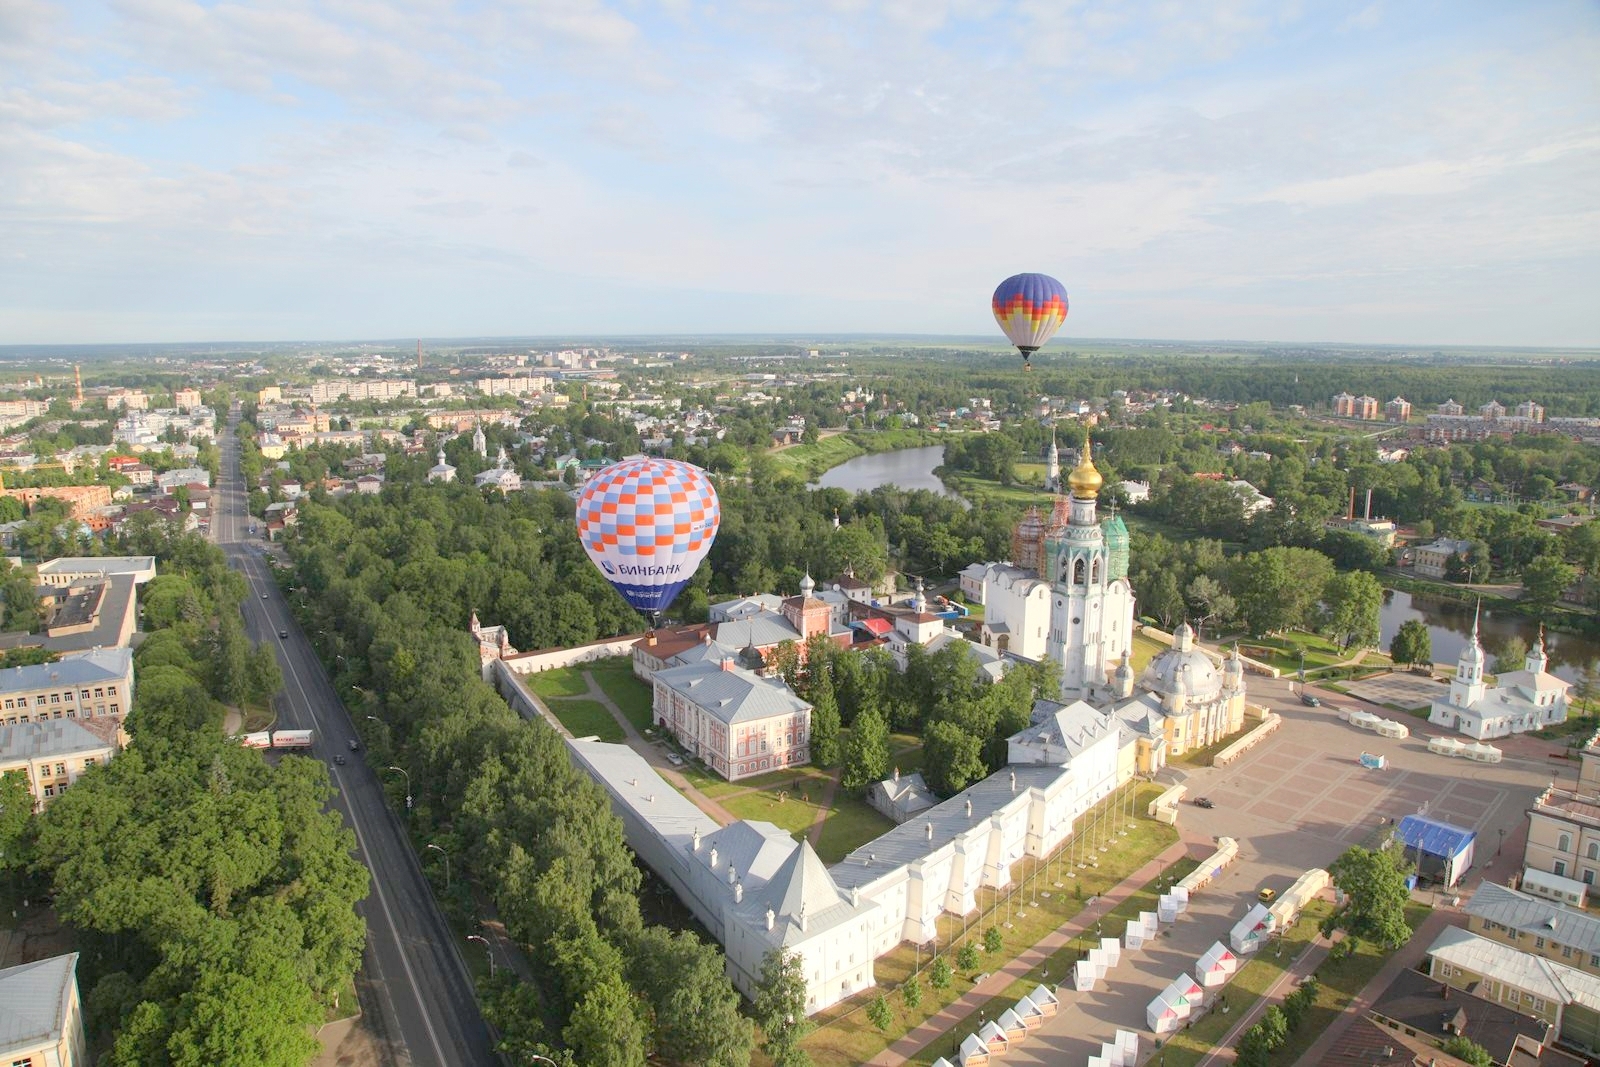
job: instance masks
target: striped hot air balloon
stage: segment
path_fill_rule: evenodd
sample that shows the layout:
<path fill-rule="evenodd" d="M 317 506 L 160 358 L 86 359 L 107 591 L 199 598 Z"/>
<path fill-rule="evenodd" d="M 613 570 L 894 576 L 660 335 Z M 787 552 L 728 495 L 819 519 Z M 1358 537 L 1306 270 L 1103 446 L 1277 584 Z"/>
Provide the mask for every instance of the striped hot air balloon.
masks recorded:
<path fill-rule="evenodd" d="M 1008 278 L 995 289 L 992 302 L 993 313 L 1003 332 L 1022 354 L 1025 368 L 1031 369 L 1031 354 L 1046 343 L 1063 323 L 1068 313 L 1068 295 L 1062 284 L 1051 276 L 1035 273 L 1023 273 Z"/>
<path fill-rule="evenodd" d="M 720 501 L 705 471 L 691 464 L 660 458 L 638 458 L 619 462 L 601 470 L 586 484 L 576 504 L 576 526 L 581 543 L 593 563 L 635 609 L 657 615 L 665 609 L 688 582 L 709 551 L 720 524 Z"/>

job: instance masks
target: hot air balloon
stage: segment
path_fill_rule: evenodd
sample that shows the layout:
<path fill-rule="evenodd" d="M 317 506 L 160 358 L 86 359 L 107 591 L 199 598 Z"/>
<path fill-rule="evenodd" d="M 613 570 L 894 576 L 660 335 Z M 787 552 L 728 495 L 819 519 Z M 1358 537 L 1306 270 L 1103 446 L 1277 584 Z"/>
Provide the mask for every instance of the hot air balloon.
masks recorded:
<path fill-rule="evenodd" d="M 1025 369 L 1031 369 L 1030 355 L 1046 343 L 1063 323 L 1068 313 L 1068 295 L 1060 282 L 1045 274 L 1025 273 L 1006 278 L 995 290 L 992 301 L 993 314 L 1005 334 L 1022 354 Z"/>
<path fill-rule="evenodd" d="M 720 501 L 705 471 L 686 462 L 646 457 L 621 461 L 601 470 L 586 484 L 577 502 L 575 519 L 580 542 L 592 561 L 631 605 L 656 619 L 687 583 L 710 549 L 720 523 Z"/>

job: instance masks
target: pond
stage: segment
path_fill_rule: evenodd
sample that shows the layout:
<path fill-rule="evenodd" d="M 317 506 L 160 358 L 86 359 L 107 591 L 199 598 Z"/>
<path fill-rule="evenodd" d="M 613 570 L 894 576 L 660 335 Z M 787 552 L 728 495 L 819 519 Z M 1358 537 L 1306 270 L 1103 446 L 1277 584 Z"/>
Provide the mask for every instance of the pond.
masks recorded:
<path fill-rule="evenodd" d="M 869 491 L 884 485 L 893 485 L 905 490 L 926 489 L 942 495 L 960 499 L 948 490 L 934 473 L 934 469 L 944 462 L 944 445 L 895 450 L 859 456 L 826 471 L 815 485 L 819 488 L 840 488 L 853 492 Z"/>
<path fill-rule="evenodd" d="M 1473 603 L 1385 589 L 1385 600 L 1381 613 L 1381 647 L 1386 649 L 1402 623 L 1410 619 L 1420 620 L 1428 627 L 1432 642 L 1432 659 L 1441 664 L 1454 664 L 1469 638 L 1473 623 L 1474 607 Z M 1582 635 L 1548 631 L 1544 637 L 1552 674 L 1573 682 L 1584 669 L 1600 671 L 1600 641 Z M 1485 610 L 1479 620 L 1480 638 L 1491 664 L 1512 637 L 1519 637 L 1531 648 L 1539 636 L 1537 619 L 1515 614 L 1498 614 Z"/>

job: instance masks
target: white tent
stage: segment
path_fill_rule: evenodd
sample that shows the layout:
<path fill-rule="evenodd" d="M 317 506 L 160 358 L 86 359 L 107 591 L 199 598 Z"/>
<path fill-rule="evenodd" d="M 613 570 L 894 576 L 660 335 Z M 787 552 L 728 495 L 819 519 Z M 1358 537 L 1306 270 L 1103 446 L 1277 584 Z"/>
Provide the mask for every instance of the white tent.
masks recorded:
<path fill-rule="evenodd" d="M 1153 911 L 1141 911 L 1139 914 L 1139 920 L 1144 926 L 1146 939 L 1155 937 L 1159 928 L 1158 914 Z"/>
<path fill-rule="evenodd" d="M 1134 951 L 1142 948 L 1145 941 L 1143 924 L 1136 919 L 1128 919 L 1122 941 L 1128 951 Z"/>
<path fill-rule="evenodd" d="M 1094 969 L 1094 976 L 1097 981 L 1104 978 L 1110 967 L 1110 963 L 1104 952 L 1098 948 L 1093 948 L 1088 951 L 1086 959 Z"/>
<path fill-rule="evenodd" d="M 1161 923 L 1170 923 L 1175 922 L 1178 912 L 1176 901 L 1168 894 L 1163 894 L 1158 898 L 1157 911 L 1158 918 Z"/>
<path fill-rule="evenodd" d="M 1180 883 L 1172 888 L 1168 895 L 1172 897 L 1176 904 L 1177 910 L 1180 914 L 1186 911 L 1189 905 L 1190 889 Z"/>
<path fill-rule="evenodd" d="M 1006 1009 L 997 1020 L 1000 1027 L 1005 1033 L 1009 1041 L 1015 1042 L 1024 1039 L 1028 1033 L 1028 1028 L 1024 1019 L 1014 1009 Z"/>
<path fill-rule="evenodd" d="M 1074 988 L 1080 992 L 1092 991 L 1096 983 L 1096 970 L 1093 964 L 1085 958 L 1076 962 L 1074 968 Z"/>
<path fill-rule="evenodd" d="M 1260 904 L 1254 904 L 1244 917 L 1230 930 L 1229 943 L 1234 952 L 1247 953 L 1257 951 L 1274 930 L 1274 921 L 1268 909 Z"/>
<path fill-rule="evenodd" d="M 1188 1007 L 1183 998 L 1169 987 L 1160 991 L 1157 995 L 1147 1006 L 1147 1026 L 1157 1035 L 1177 1030 L 1188 1014 Z"/>
<path fill-rule="evenodd" d="M 1460 755 L 1467 746 L 1456 738 L 1441 735 L 1430 739 L 1427 747 L 1430 752 L 1454 757 Z"/>
<path fill-rule="evenodd" d="M 1009 1039 L 1005 1031 L 994 1021 L 989 1021 L 979 1030 L 978 1035 L 986 1044 L 991 1055 L 1003 1055 L 1009 1051 Z"/>
<path fill-rule="evenodd" d="M 1115 967 L 1120 961 L 1121 947 L 1117 938 L 1101 938 L 1100 943 L 1100 950 L 1108 961 L 1108 966 Z"/>
<path fill-rule="evenodd" d="M 1056 994 L 1041 983 L 1026 996 L 1040 1012 L 1045 1017 L 1055 1016 L 1059 1006 Z"/>
<path fill-rule="evenodd" d="M 1115 1040 L 1121 1049 L 1123 1062 L 1130 1067 L 1138 1063 L 1139 1053 L 1139 1036 L 1136 1032 L 1127 1030 L 1117 1030 L 1115 1034 Z"/>
<path fill-rule="evenodd" d="M 1198 1006 L 1203 996 L 1203 990 L 1200 984 L 1187 974 L 1180 974 L 1169 986 L 1186 998 L 1192 1007 Z"/>
<path fill-rule="evenodd" d="M 977 1034 L 970 1034 L 961 1042 L 960 1053 L 960 1062 L 963 1067 L 974 1067 L 988 1063 L 990 1059 L 990 1053 L 987 1045 Z"/>
<path fill-rule="evenodd" d="M 1196 962 L 1194 973 L 1197 980 L 1205 987 L 1212 988 L 1224 984 L 1236 970 L 1238 965 L 1238 957 L 1219 941 L 1214 943 Z"/>
<path fill-rule="evenodd" d="M 1349 719 L 1350 724 L 1362 729 L 1375 730 L 1379 722 L 1383 721 L 1380 717 L 1364 711 L 1355 711 L 1350 714 Z"/>
<path fill-rule="evenodd" d="M 1403 724 L 1393 720 L 1381 719 L 1375 724 L 1375 729 L 1381 736 L 1398 739 L 1403 739 L 1409 737 L 1409 729 Z"/>
<path fill-rule="evenodd" d="M 1131 1065 L 1124 1064 L 1122 1058 L 1122 1049 L 1114 1042 L 1101 1042 L 1099 1056 L 1109 1067 L 1131 1067 Z"/>
<path fill-rule="evenodd" d="M 1476 742 L 1465 747 L 1464 755 L 1469 759 L 1480 762 L 1497 763 L 1502 760 L 1502 752 L 1494 746 L 1481 742 Z"/>
<path fill-rule="evenodd" d="M 1024 996 L 1017 1003 L 1013 1009 L 1029 1030 L 1036 1029 L 1044 1023 L 1046 1017 L 1044 1013 L 1030 997 Z"/>
<path fill-rule="evenodd" d="M 1089 1056 L 1086 1062 L 1086 1067 L 1118 1067 L 1102 1054 Z"/>

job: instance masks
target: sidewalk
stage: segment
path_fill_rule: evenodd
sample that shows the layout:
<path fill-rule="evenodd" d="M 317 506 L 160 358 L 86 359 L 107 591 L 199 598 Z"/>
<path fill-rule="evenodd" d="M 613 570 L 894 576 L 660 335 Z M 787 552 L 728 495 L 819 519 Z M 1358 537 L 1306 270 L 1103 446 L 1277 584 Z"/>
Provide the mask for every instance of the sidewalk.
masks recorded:
<path fill-rule="evenodd" d="M 1299 1059 L 1297 1065 L 1315 1067 L 1334 1049 L 1352 1023 L 1364 1014 L 1401 971 L 1415 966 L 1425 954 L 1426 950 L 1447 926 L 1464 926 L 1466 917 L 1458 911 L 1435 909 L 1419 926 L 1407 944 L 1393 954 L 1378 973 L 1356 996 Z"/>
<path fill-rule="evenodd" d="M 1016 980 L 1025 976 L 1047 958 L 1094 924 L 1135 892 L 1153 880 L 1169 866 L 1189 853 L 1186 842 L 1179 840 L 1084 907 L 1078 914 L 944 1008 L 869 1061 L 872 1067 L 897 1067 L 933 1043 L 951 1036 L 959 1025 Z"/>
<path fill-rule="evenodd" d="M 1239 1037 L 1264 1015 L 1268 1008 L 1284 999 L 1299 983 L 1302 978 L 1314 972 L 1327 956 L 1341 932 L 1337 932 L 1334 941 L 1326 940 L 1319 934 L 1313 938 L 1277 979 L 1227 1033 L 1218 1046 L 1198 1061 L 1195 1067 L 1210 1067 L 1214 1064 L 1234 1062 Z"/>

